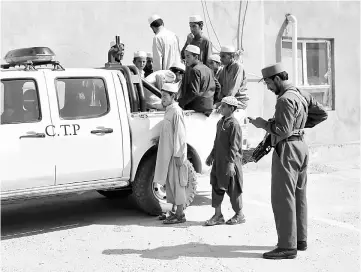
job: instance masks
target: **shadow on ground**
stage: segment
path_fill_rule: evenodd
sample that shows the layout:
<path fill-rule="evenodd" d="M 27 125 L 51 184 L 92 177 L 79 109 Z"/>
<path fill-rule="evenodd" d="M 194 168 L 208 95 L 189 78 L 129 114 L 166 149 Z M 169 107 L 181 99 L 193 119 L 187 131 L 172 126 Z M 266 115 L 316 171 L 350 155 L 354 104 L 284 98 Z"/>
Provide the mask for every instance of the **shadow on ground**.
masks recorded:
<path fill-rule="evenodd" d="M 190 226 L 201 225 L 205 222 L 199 221 L 188 221 L 184 224 L 176 225 L 165 225 L 155 216 L 150 216 L 138 210 L 132 198 L 107 199 L 95 192 L 90 192 L 79 195 L 75 194 L 31 200 L 12 204 L 1 205 L 1 239 L 5 240 L 9 239 L 74 228 L 95 224 L 103 224 L 119 226 L 126 225 L 134 225 L 158 227 L 186 228 Z M 200 191 L 193 202 L 192 206 L 210 205 L 210 192 Z"/>
<path fill-rule="evenodd" d="M 212 245 L 201 243 L 190 243 L 181 245 L 161 247 L 145 250 L 123 249 L 108 249 L 101 252 L 106 255 L 119 255 L 136 254 L 140 255 L 140 257 L 149 259 L 170 260 L 174 260 L 180 257 L 194 257 L 207 258 L 211 257 L 218 258 L 262 258 L 263 253 L 253 252 L 247 252 L 250 251 L 266 251 L 274 249 L 274 247 L 260 246 L 249 246 L 243 245 L 239 246 L 219 245 Z"/>

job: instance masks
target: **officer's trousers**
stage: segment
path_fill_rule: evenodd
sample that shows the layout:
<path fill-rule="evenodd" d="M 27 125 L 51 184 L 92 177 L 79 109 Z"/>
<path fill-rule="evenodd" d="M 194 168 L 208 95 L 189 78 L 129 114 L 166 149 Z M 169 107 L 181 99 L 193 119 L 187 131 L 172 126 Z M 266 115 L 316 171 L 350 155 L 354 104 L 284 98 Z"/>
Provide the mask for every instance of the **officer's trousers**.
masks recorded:
<path fill-rule="evenodd" d="M 282 248 L 295 249 L 297 246 L 297 241 L 307 241 L 307 207 L 306 190 L 307 182 L 308 148 L 306 144 L 303 140 L 299 140 L 289 141 L 286 139 L 277 144 L 273 153 L 272 162 L 271 198 L 272 205 L 278 237 L 278 242 L 277 247 Z"/>

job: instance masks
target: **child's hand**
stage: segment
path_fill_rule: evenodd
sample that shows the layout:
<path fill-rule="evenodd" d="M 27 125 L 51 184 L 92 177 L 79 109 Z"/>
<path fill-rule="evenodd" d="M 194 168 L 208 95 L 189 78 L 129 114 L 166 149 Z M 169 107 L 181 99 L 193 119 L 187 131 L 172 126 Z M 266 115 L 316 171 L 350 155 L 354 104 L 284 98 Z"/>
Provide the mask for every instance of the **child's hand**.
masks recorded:
<path fill-rule="evenodd" d="M 210 155 L 209 155 L 206 160 L 206 164 L 207 166 L 211 166 L 213 164 L 213 160 L 214 161 L 212 156 Z"/>
<path fill-rule="evenodd" d="M 227 170 L 226 175 L 232 177 L 236 174 L 235 170 L 234 163 L 229 163 L 227 167 Z"/>
<path fill-rule="evenodd" d="M 191 43 L 194 38 L 194 35 L 191 33 L 190 32 L 187 36 L 187 40 L 186 43 L 189 44 Z"/>

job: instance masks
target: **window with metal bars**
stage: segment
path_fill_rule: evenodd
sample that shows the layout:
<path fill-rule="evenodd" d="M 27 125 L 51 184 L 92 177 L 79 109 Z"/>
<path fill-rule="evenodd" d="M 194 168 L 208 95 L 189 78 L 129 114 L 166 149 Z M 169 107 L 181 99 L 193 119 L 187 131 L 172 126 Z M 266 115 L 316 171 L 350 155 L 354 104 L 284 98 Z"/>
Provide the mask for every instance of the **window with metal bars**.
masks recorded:
<path fill-rule="evenodd" d="M 298 88 L 309 91 L 312 96 L 329 110 L 335 110 L 334 66 L 333 63 L 333 39 L 315 39 L 299 38 L 297 47 L 298 69 Z M 281 51 L 282 61 L 289 75 L 289 79 L 292 81 L 292 39 L 285 36 L 282 40 L 282 49 Z"/>

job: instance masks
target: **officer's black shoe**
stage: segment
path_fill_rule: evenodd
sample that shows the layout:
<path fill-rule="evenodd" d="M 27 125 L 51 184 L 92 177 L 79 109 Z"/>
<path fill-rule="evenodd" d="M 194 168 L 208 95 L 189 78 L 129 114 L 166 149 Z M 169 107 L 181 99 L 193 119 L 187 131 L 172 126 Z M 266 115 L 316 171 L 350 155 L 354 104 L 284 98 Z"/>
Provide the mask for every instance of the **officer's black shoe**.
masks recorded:
<path fill-rule="evenodd" d="M 297 244 L 297 250 L 301 251 L 305 251 L 307 248 L 307 242 L 305 241 L 298 241 Z"/>
<path fill-rule="evenodd" d="M 289 249 L 277 248 L 269 252 L 267 252 L 263 254 L 263 258 L 268 259 L 292 259 L 296 258 L 297 254 L 297 250 L 295 249 Z"/>

